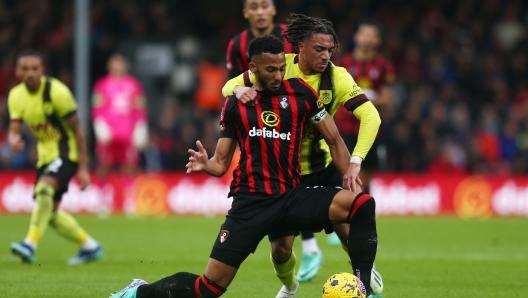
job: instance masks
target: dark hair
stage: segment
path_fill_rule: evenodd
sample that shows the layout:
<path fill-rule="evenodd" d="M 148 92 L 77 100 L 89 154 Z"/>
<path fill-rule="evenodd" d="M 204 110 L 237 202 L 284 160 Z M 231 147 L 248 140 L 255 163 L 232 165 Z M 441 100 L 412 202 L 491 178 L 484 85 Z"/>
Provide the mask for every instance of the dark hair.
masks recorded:
<path fill-rule="evenodd" d="M 282 41 L 276 37 L 272 35 L 265 35 L 263 36 L 257 37 L 252 40 L 249 45 L 248 48 L 249 59 L 251 60 L 254 56 L 258 55 L 262 55 L 263 53 L 278 54 L 284 51 L 284 45 Z"/>
<path fill-rule="evenodd" d="M 357 29 L 358 31 L 360 27 L 364 25 L 374 27 L 378 32 L 379 37 L 381 38 L 382 36 L 382 28 L 381 23 L 376 20 L 372 19 L 364 19 L 366 20 L 362 20 L 358 25 Z"/>
<path fill-rule="evenodd" d="M 242 0 L 242 4 L 244 8 L 245 6 L 245 5 L 247 1 L 248 0 Z M 274 4 L 274 0 L 271 0 L 271 3 Z"/>
<path fill-rule="evenodd" d="M 335 31 L 333 28 L 333 23 L 327 20 L 313 17 L 309 17 L 303 14 L 299 14 L 291 13 L 288 21 L 287 30 L 283 31 L 283 35 L 290 44 L 296 49 L 298 49 L 298 44 L 312 37 L 313 34 L 325 34 L 332 35 L 334 40 L 335 49 L 338 50 L 339 44 Z"/>
<path fill-rule="evenodd" d="M 42 56 L 41 56 L 40 52 L 34 49 L 26 49 L 18 54 L 16 58 L 16 63 L 18 63 L 19 62 L 21 58 L 25 57 L 30 56 L 36 57 L 42 60 Z"/>

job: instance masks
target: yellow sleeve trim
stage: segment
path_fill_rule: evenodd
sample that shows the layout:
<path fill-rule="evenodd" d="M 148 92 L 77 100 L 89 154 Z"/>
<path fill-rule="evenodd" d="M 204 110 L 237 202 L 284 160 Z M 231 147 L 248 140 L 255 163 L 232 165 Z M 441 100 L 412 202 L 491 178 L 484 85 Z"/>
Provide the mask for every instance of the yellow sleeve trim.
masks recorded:
<path fill-rule="evenodd" d="M 222 93 L 224 97 L 234 95 L 233 89 L 237 86 L 244 86 L 244 73 L 230 80 L 226 83 L 222 89 Z"/>
<path fill-rule="evenodd" d="M 377 135 L 381 120 L 378 112 L 372 103 L 369 101 L 363 104 L 355 109 L 353 113 L 360 122 L 360 126 L 357 143 L 353 151 L 352 155 L 359 156 L 364 159 L 369 151 Z"/>

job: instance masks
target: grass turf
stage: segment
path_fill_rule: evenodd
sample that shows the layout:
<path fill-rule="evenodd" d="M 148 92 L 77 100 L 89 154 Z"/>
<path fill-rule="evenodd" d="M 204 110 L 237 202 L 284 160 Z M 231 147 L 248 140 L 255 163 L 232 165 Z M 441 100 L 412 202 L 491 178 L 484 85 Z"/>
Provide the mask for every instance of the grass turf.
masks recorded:
<path fill-rule="evenodd" d="M 34 264 L 23 264 L 9 253 L 9 242 L 21 240 L 26 231 L 30 216 L 10 215 L 1 215 L 0 222 L 0 297 L 107 297 L 110 292 L 121 289 L 134 278 L 141 278 L 151 282 L 180 271 L 185 271 L 202 274 L 214 239 L 218 234 L 222 218 L 180 217 L 131 219 L 124 217 L 113 217 L 104 220 L 97 217 L 78 216 L 80 223 L 104 245 L 105 255 L 102 260 L 85 265 L 67 266 L 65 260 L 77 253 L 77 247 L 60 238 L 50 228 L 41 243 Z M 376 264 L 384 280 L 386 298 L 425 297 L 429 298 L 462 297 L 528 297 L 527 271 L 528 265 L 528 220 L 519 218 L 500 218 L 485 220 L 464 221 L 459 219 L 442 217 L 438 218 L 382 218 L 378 219 L 379 249 Z M 282 285 L 274 275 L 269 259 L 269 245 L 266 238 L 261 243 L 256 253 L 248 258 L 241 267 L 236 278 L 223 297 L 274 297 Z M 325 256 L 325 263 L 316 278 L 309 282 L 302 284 L 296 297 L 320 297 L 321 288 L 327 278 L 334 273 L 351 270 L 344 253 L 340 247 L 329 247 L 326 243 L 326 235 L 319 234 L 317 238 Z M 300 240 L 295 245 L 299 263 L 301 258 Z"/>

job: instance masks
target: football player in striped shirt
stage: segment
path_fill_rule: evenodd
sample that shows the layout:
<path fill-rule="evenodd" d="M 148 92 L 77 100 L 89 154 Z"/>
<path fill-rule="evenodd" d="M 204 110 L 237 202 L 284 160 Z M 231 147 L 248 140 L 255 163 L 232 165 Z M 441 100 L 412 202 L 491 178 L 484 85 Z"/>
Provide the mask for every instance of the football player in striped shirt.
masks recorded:
<path fill-rule="evenodd" d="M 355 46 L 353 51 L 345 53 L 344 55 L 335 61 L 337 65 L 344 67 L 352 76 L 358 85 L 363 91 L 379 112 L 380 116 L 383 117 L 392 103 L 392 98 L 393 94 L 392 85 L 395 79 L 394 68 L 393 64 L 382 54 L 378 52 L 382 40 L 379 23 L 371 21 L 364 21 L 358 27 L 357 31 L 354 36 Z M 369 186 L 371 178 L 375 171 L 379 170 L 385 162 L 386 150 L 381 140 L 383 131 L 380 129 L 371 149 L 362 164 L 361 178 L 366 192 L 369 192 Z M 347 146 L 351 146 L 357 142 L 360 123 L 344 109 L 339 109 L 335 116 L 337 125 L 344 140 Z"/>
<path fill-rule="evenodd" d="M 339 47 L 339 43 L 331 22 L 321 19 L 298 14 L 291 14 L 287 29 L 284 34 L 288 41 L 300 54 L 286 54 L 286 69 L 285 78 L 301 78 L 317 91 L 329 114 L 334 116 L 338 108 L 342 106 L 352 113 L 360 122 L 360 127 L 358 141 L 353 148 L 351 162 L 355 167 L 355 179 L 361 184 L 358 174 L 361 168 L 361 163 L 369 151 L 376 136 L 381 120 L 376 109 L 346 70 L 342 67 L 335 66 L 330 61 L 333 51 Z M 341 183 L 341 178 L 330 155 L 329 147 L 314 127 L 308 123 L 302 142 L 301 161 L 302 184 L 313 185 L 339 187 Z M 246 72 L 238 77 L 227 82 L 222 91 L 225 96 L 235 94 L 242 103 L 253 104 L 258 103 L 255 91 L 249 88 L 255 80 L 254 74 Z M 314 277 L 317 273 L 322 262 L 322 258 L 319 253 L 307 254 L 303 239 L 303 257 L 297 277 L 299 281 L 305 281 Z M 371 272 L 362 272 L 360 278 L 367 288 L 370 283 L 375 295 L 382 295 L 382 284 L 371 283 Z M 344 249 L 347 250 L 348 228 L 346 224 L 333 227 L 340 238 Z M 356 263 L 363 263 L 364 256 L 359 255 L 351 260 L 355 271 Z M 273 246 L 279 250 L 287 250 L 292 247 Z M 376 275 L 375 270 L 371 271 Z"/>
<path fill-rule="evenodd" d="M 231 39 L 228 45 L 226 59 L 229 79 L 233 78 L 248 70 L 249 60 L 247 51 L 249 43 L 256 37 L 266 35 L 273 35 L 280 39 L 282 39 L 285 45 L 285 53 L 292 53 L 292 48 L 281 35 L 286 28 L 284 24 L 273 24 L 273 18 L 276 13 L 276 9 L 272 0 L 242 0 L 243 6 L 243 16 L 248 20 L 250 27 L 246 29 Z"/>
<path fill-rule="evenodd" d="M 249 61 L 247 53 L 248 44 L 256 37 L 270 34 L 282 40 L 285 46 L 285 53 L 293 53 L 293 46 L 282 36 L 287 26 L 283 24 L 273 24 L 273 18 L 276 13 L 276 9 L 272 0 L 242 0 L 244 7 L 243 11 L 244 17 L 248 20 L 250 27 L 234 37 L 228 44 L 227 55 L 226 59 L 229 79 L 236 77 L 248 70 Z M 323 262 L 323 256 L 316 239 L 311 231 L 302 231 L 301 234 L 302 239 L 303 257 L 298 277 L 301 282 L 308 281 L 316 275 Z"/>

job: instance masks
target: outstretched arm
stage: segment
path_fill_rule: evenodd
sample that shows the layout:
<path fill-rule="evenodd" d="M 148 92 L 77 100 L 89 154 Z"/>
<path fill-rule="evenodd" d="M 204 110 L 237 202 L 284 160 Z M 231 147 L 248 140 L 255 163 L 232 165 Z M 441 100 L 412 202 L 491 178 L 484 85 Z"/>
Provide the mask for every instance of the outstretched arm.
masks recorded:
<path fill-rule="evenodd" d="M 22 120 L 21 113 L 22 109 L 21 102 L 14 94 L 13 92 L 10 92 L 8 98 L 8 106 L 10 119 L 8 137 L 8 142 L 12 149 L 14 154 L 16 155 L 23 151 L 24 147 L 24 142 L 21 135 L 22 129 Z"/>
<path fill-rule="evenodd" d="M 199 140 L 196 143 L 199 152 L 189 149 L 188 151 L 190 155 L 189 162 L 186 166 L 188 174 L 194 171 L 203 171 L 212 176 L 221 177 L 226 173 L 230 165 L 237 143 L 235 139 L 227 138 L 220 138 L 217 144 L 214 156 L 209 160 L 205 149 Z"/>
<path fill-rule="evenodd" d="M 19 154 L 24 148 L 24 142 L 22 139 L 21 133 L 22 129 L 22 123 L 21 121 L 16 119 L 17 120 L 11 120 L 9 125 L 8 140 L 9 143 L 15 155 Z"/>
<path fill-rule="evenodd" d="M 65 119 L 65 120 L 70 129 L 74 132 L 77 144 L 78 152 L 78 164 L 77 179 L 80 185 L 81 189 L 85 189 L 90 183 L 90 178 L 88 169 L 87 158 L 87 148 L 85 134 L 83 129 L 79 122 L 79 118 L 76 112 Z"/>
<path fill-rule="evenodd" d="M 329 114 L 324 119 L 315 125 L 318 130 L 321 134 L 329 147 L 332 158 L 337 168 L 343 176 L 343 188 L 356 192 L 356 181 L 359 185 L 363 185 L 358 175 L 361 168 L 360 164 L 352 163 L 350 158 L 349 151 L 346 146 L 339 133 L 333 119 Z"/>

